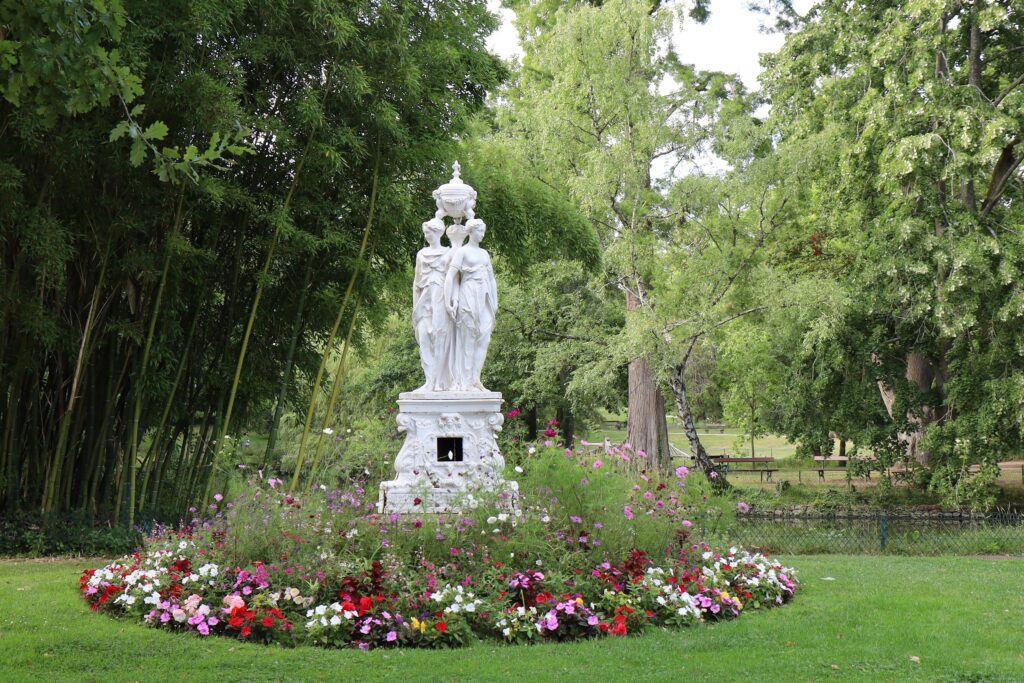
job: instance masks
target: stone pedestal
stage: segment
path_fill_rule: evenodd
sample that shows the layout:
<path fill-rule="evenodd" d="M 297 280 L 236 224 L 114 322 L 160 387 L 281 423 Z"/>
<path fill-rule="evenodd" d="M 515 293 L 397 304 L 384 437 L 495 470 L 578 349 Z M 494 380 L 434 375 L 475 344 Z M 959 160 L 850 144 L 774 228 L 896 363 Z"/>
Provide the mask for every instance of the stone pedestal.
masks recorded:
<path fill-rule="evenodd" d="M 519 485 L 503 479 L 504 461 L 496 442 L 496 435 L 502 428 L 501 394 L 497 392 L 463 391 L 400 393 L 398 421 L 399 429 L 406 434 L 404 443 L 395 460 L 396 479 L 380 484 L 378 511 L 382 513 L 440 513 L 457 511 L 473 504 L 473 500 L 485 496 L 499 495 L 499 505 L 507 509 L 514 508 Z"/>

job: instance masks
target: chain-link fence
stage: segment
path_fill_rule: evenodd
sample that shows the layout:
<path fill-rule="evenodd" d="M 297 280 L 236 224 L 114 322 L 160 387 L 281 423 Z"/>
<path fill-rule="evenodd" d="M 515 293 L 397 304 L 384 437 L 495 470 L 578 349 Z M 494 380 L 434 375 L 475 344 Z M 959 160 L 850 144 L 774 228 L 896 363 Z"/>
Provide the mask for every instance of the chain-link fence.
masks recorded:
<path fill-rule="evenodd" d="M 759 549 L 772 554 L 830 554 L 969 555 L 1024 555 L 1024 514 L 1003 514 L 960 520 L 919 519 L 880 512 L 876 516 L 851 518 L 837 514 L 813 518 L 738 519 L 727 526 L 698 522 L 696 526 L 700 539 L 716 545 L 726 544 L 741 545 L 749 549 Z"/>

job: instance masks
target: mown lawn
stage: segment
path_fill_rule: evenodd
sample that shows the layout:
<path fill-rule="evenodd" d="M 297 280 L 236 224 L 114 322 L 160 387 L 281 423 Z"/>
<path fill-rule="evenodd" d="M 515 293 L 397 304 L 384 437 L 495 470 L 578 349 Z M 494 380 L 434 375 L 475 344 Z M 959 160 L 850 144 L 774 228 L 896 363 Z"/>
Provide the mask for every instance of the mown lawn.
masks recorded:
<path fill-rule="evenodd" d="M 311 680 L 362 681 L 666 681 L 1024 681 L 1024 562 L 953 558 L 798 556 L 788 561 L 799 568 L 805 588 L 786 608 L 745 615 L 737 621 L 620 639 L 525 647 L 482 645 L 455 651 L 326 651 L 312 648 L 284 649 L 243 644 L 233 640 L 168 633 L 90 613 L 77 596 L 77 571 L 100 561 L 0 561 L 0 681 L 288 681 Z"/>

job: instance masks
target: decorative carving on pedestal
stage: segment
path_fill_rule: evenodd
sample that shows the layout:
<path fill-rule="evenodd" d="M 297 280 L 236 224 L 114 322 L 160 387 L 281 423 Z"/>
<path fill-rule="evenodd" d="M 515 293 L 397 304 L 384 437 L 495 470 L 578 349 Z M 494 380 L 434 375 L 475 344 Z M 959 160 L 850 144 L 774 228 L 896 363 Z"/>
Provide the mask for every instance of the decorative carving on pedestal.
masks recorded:
<path fill-rule="evenodd" d="M 480 378 L 498 307 L 496 282 L 489 254 L 480 246 L 487 226 L 474 215 L 477 192 L 461 180 L 459 163 L 455 161 L 452 180 L 433 192 L 437 210 L 434 217 L 422 225 L 427 246 L 417 254 L 413 291 L 413 323 L 425 378 L 424 386 L 399 396 L 398 428 L 406 438 L 395 460 L 396 479 L 381 483 L 378 507 L 380 512 L 417 513 L 451 512 L 472 504 L 477 494 L 497 494 L 499 506 L 514 510 L 518 484 L 503 479 L 505 462 L 495 439 L 503 424 L 501 393 L 486 391 Z M 440 245 L 441 233 L 447 234 L 451 247 Z M 455 221 L 446 227 L 443 221 L 447 216 Z"/>

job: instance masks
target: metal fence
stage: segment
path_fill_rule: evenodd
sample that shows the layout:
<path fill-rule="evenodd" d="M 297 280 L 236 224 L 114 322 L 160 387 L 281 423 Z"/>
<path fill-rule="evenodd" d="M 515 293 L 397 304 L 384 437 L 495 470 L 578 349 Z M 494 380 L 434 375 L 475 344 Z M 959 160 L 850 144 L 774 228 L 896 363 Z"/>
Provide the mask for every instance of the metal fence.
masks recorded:
<path fill-rule="evenodd" d="M 839 514 L 810 518 L 738 519 L 726 526 L 705 521 L 696 523 L 699 538 L 715 545 L 738 545 L 774 554 L 885 554 L 908 555 L 1024 555 L 1024 514 L 1002 514 L 961 520 L 921 519 L 880 512 L 874 517 L 850 517 Z"/>

